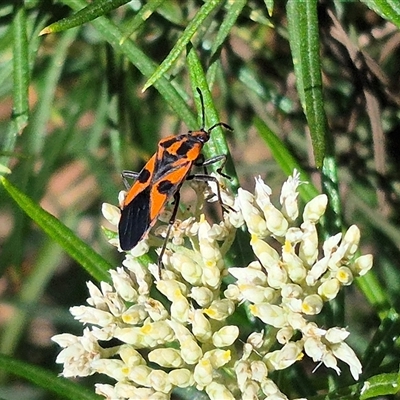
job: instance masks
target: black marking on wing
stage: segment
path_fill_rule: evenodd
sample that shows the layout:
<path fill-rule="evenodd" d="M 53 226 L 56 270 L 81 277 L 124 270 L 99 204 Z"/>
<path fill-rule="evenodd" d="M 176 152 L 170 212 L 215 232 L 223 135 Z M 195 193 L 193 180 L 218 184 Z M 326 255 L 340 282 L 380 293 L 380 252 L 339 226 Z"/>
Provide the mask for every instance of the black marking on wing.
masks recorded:
<path fill-rule="evenodd" d="M 166 149 L 179 140 L 179 136 L 175 136 L 177 137 L 173 137 L 168 140 L 164 140 L 159 143 L 159 146 L 164 147 L 162 148 Z"/>
<path fill-rule="evenodd" d="M 150 179 L 151 175 L 150 171 L 144 167 L 140 173 L 137 178 L 138 182 L 143 183 L 147 182 Z"/>
<path fill-rule="evenodd" d="M 120 245 L 121 249 L 127 251 L 132 249 L 143 237 L 150 227 L 150 188 L 148 187 L 141 192 L 125 207 L 121 211 L 121 216 L 118 227 Z"/>
<path fill-rule="evenodd" d="M 159 182 L 157 186 L 157 190 L 162 194 L 166 194 L 169 195 L 169 193 L 171 190 L 175 185 L 170 181 L 166 179 Z"/>
<path fill-rule="evenodd" d="M 154 184 L 159 181 L 164 179 L 164 178 L 169 176 L 172 173 L 177 170 L 188 170 L 192 164 L 192 162 L 188 160 L 187 161 L 183 161 L 178 164 L 174 164 L 174 162 L 168 162 L 158 164 L 160 165 L 155 171 L 152 177 L 152 183 Z M 186 174 L 183 174 L 182 178 L 184 178 Z"/>
<path fill-rule="evenodd" d="M 176 152 L 176 153 L 178 156 L 182 156 L 186 155 L 189 150 L 193 147 L 193 144 L 186 140 L 187 141 L 182 141 L 181 145 L 179 147 Z"/>

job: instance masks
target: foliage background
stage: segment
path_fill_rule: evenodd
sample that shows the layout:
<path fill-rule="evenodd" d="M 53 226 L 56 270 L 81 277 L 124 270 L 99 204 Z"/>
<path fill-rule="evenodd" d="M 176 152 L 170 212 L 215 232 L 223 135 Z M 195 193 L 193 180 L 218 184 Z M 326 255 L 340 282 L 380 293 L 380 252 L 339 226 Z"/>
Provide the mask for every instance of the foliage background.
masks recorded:
<path fill-rule="evenodd" d="M 244 188 L 253 188 L 253 177 L 260 174 L 274 190 L 294 167 L 301 169 L 304 178 L 329 195 L 332 212 L 326 223 L 326 232 L 356 223 L 362 230 L 362 252 L 374 253 L 375 269 L 358 282 L 358 289 L 347 290 L 323 315 L 327 325 L 347 326 L 352 333 L 349 342 L 364 362 L 364 380 L 373 376 L 371 390 L 363 396 L 395 394 L 399 368 L 398 316 L 400 281 L 399 166 L 400 11 L 396 1 L 341 2 L 337 1 L 207 1 L 147 1 L 144 9 L 140 1 L 97 1 L 100 18 L 90 22 L 90 9 L 79 15 L 76 28 L 68 29 L 40 37 L 39 32 L 46 26 L 87 6 L 83 0 L 33 1 L 3 1 L 0 7 L 0 85 L 1 173 L 12 170 L 0 191 L 0 274 L 1 374 L 0 399 L 98 398 L 91 394 L 93 381 L 89 378 L 76 385 L 55 376 L 60 371 L 54 362 L 58 349 L 49 338 L 60 331 L 79 334 L 80 326 L 70 317 L 67 307 L 85 303 L 87 280 L 103 278 L 108 265 L 117 266 L 121 257 L 107 242 L 100 226 L 105 223 L 100 212 L 101 202 L 117 203 L 117 192 L 122 188 L 120 173 L 123 169 L 139 170 L 154 151 L 160 137 L 200 127 L 195 116 L 193 88 L 200 86 L 206 98 L 207 126 L 219 120 L 229 123 L 235 130 L 225 135 L 233 162 L 227 170 Z M 344 367 L 340 378 L 321 368 L 313 375 L 307 373 L 311 363 L 303 369 L 297 366 L 280 379 L 290 397 L 329 392 L 329 398 L 353 398 L 350 390 L 359 390 Z M 217 134 L 206 155 L 220 154 L 225 145 L 223 134 Z M 72 230 L 69 232 L 39 209 L 37 203 Z M 159 64 L 158 76 L 145 92 L 141 91 Z M 75 234 L 96 251 L 93 255 L 76 239 Z M 302 194 L 305 201 L 314 191 L 313 186 Z M 192 201 L 193 192 L 186 192 L 184 203 Z M 24 213 L 28 213 L 45 232 Z"/>

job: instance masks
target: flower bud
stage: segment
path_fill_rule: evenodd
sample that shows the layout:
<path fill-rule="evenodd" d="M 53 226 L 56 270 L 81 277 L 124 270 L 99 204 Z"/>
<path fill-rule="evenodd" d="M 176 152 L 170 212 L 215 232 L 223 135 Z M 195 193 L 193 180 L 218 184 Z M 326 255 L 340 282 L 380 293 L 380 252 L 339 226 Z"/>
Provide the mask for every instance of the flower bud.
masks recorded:
<path fill-rule="evenodd" d="M 317 196 L 307 203 L 304 209 L 303 216 L 303 221 L 309 221 L 314 224 L 317 223 L 322 216 L 325 212 L 327 206 L 328 200 L 327 196 L 324 194 L 322 194 Z"/>
<path fill-rule="evenodd" d="M 370 254 L 366 254 L 368 255 L 363 255 L 357 258 L 354 262 L 352 266 L 352 268 L 359 276 L 363 276 L 364 275 L 372 268 L 373 262 L 373 256 Z"/>
<path fill-rule="evenodd" d="M 340 288 L 340 286 L 339 281 L 335 278 L 333 278 L 322 283 L 320 287 L 318 289 L 318 294 L 325 300 L 331 300 L 335 298 Z"/>
<path fill-rule="evenodd" d="M 218 331 L 213 334 L 212 339 L 214 346 L 219 347 L 224 347 L 229 346 L 234 343 L 234 342 L 237 338 L 239 334 L 239 328 L 236 326 L 231 325 L 231 326 L 228 325 L 223 327 Z"/>
<path fill-rule="evenodd" d="M 220 300 L 216 300 L 212 302 L 209 308 L 205 309 L 204 308 L 204 313 L 208 315 L 211 318 L 215 320 L 219 320 L 219 321 L 223 320 L 229 316 L 234 312 L 235 308 L 235 306 L 233 302 L 227 299 L 222 299 Z"/>
<path fill-rule="evenodd" d="M 148 356 L 149 361 L 153 362 L 163 367 L 168 368 L 179 368 L 183 366 L 184 362 L 180 355 L 179 350 L 171 348 L 159 348 L 151 351 Z"/>
<path fill-rule="evenodd" d="M 169 372 L 168 374 L 168 378 L 172 385 L 183 388 L 194 385 L 193 373 L 188 369 L 182 368 L 180 369 L 175 369 Z"/>
<path fill-rule="evenodd" d="M 199 390 L 201 390 L 206 386 L 210 384 L 213 380 L 213 370 L 210 359 L 206 359 L 202 358 L 197 364 L 194 369 L 194 379 L 196 383 Z"/>
<path fill-rule="evenodd" d="M 215 382 L 210 382 L 212 383 L 208 384 L 205 390 L 211 400 L 218 400 L 222 399 L 227 400 L 235 400 L 235 398 L 231 392 L 229 391 L 227 387 L 219 383 Z"/>
<path fill-rule="evenodd" d="M 302 311 L 307 315 L 316 315 L 320 313 L 323 307 L 323 302 L 320 296 L 316 294 L 314 294 L 305 297 L 302 304 Z"/>
<path fill-rule="evenodd" d="M 200 307 L 207 307 L 212 301 L 214 297 L 213 293 L 209 288 L 202 286 L 200 287 L 193 287 L 191 290 L 190 297 L 197 302 Z"/>

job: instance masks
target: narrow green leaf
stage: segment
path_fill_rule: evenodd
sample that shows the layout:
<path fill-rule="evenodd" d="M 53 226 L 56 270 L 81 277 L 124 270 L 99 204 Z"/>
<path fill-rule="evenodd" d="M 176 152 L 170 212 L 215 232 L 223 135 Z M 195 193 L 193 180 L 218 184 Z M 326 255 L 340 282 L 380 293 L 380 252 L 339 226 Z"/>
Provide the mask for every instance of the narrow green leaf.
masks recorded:
<path fill-rule="evenodd" d="M 27 128 L 27 134 L 29 137 L 29 150 L 31 154 L 41 154 L 46 140 L 46 126 L 49 122 L 52 111 L 52 105 L 57 87 L 59 83 L 60 76 L 63 71 L 69 48 L 76 38 L 80 29 L 72 29 L 59 35 L 57 46 L 45 68 L 45 78 L 43 81 L 44 84 L 39 88 L 38 101 L 29 125 Z"/>
<path fill-rule="evenodd" d="M 207 83 L 206 77 L 199 59 L 194 48 L 191 48 L 188 53 L 187 60 L 191 83 L 192 91 L 195 95 L 200 124 L 202 124 L 201 105 L 200 98 L 197 92 L 197 87 L 201 92 L 204 100 L 205 112 L 205 125 L 206 129 L 221 121 L 219 117 L 213 101 L 211 93 Z M 231 179 L 226 182 L 234 193 L 238 191 L 239 182 L 235 168 L 231 158 L 225 135 L 228 133 L 222 127 L 218 127 L 212 130 L 211 138 L 207 143 L 204 150 L 204 154 L 208 157 L 217 156 L 223 154 L 227 156 L 227 161 L 224 170 Z M 230 248 L 228 257 L 227 258 L 231 260 L 239 260 L 245 251 L 244 246 L 241 250 L 236 246 Z"/>
<path fill-rule="evenodd" d="M 17 132 L 20 133 L 27 123 L 29 112 L 28 94 L 29 80 L 29 70 L 27 30 L 27 25 L 26 12 L 23 1 L 17 1 L 14 7 L 13 30 L 13 119 L 16 125 Z"/>
<path fill-rule="evenodd" d="M 311 183 L 310 177 L 301 167 L 301 166 L 289 151 L 283 142 L 279 138 L 259 117 L 255 117 L 253 122 L 260 135 L 266 142 L 272 153 L 274 158 L 286 175 L 290 176 L 295 168 L 299 172 L 301 181 L 307 181 L 308 185 L 300 185 L 299 190 L 301 196 L 305 202 L 309 201 L 320 193 L 318 191 Z"/>
<path fill-rule="evenodd" d="M 341 201 L 339 190 L 339 183 L 336 158 L 329 154 L 323 159 L 322 174 L 322 184 L 324 193 L 327 194 L 329 203 L 330 206 L 325 215 L 326 219 L 325 230 L 328 236 L 339 230 L 343 230 L 343 226 L 342 222 Z"/>
<path fill-rule="evenodd" d="M 265 5 L 266 5 L 269 16 L 272 16 L 273 12 L 274 4 L 274 0 L 264 0 Z"/>
<path fill-rule="evenodd" d="M 368 377 L 378 370 L 386 356 L 396 351 L 398 335 L 400 328 L 400 315 L 396 310 L 392 308 L 383 319 L 380 325 L 369 343 L 367 348 L 364 353 L 362 362 L 363 366 L 363 373 Z M 387 302 L 386 304 L 381 304 L 381 306 L 387 306 Z"/>
<path fill-rule="evenodd" d="M 235 24 L 239 15 L 240 15 L 242 10 L 247 3 L 247 0 L 239 0 L 232 2 L 228 2 L 226 5 L 227 9 L 226 11 L 226 15 L 219 29 L 216 37 L 212 45 L 211 52 L 212 57 L 220 48 L 226 39 L 230 32 L 232 28 Z"/>
<path fill-rule="evenodd" d="M 400 373 L 388 373 L 374 376 L 368 379 L 364 384 L 364 388 L 360 396 L 360 400 L 364 400 L 392 394 L 398 394 L 400 390 Z"/>
<path fill-rule="evenodd" d="M 29 52 L 27 36 L 27 21 L 26 12 L 23 1 L 17 1 L 14 7 L 14 11 L 12 25 L 12 53 L 13 51 L 12 63 L 3 63 L 0 75 L 0 82 L 3 87 L 5 82 L 9 82 L 12 71 L 13 109 L 11 122 L 6 132 L 2 133 L 2 151 L 0 155 L 0 162 L 6 169 L 10 158 L 13 154 L 16 142 L 18 137 L 26 126 L 28 122 L 29 114 L 28 92 L 29 82 Z"/>
<path fill-rule="evenodd" d="M 65 378 L 56 376 L 55 374 L 38 367 L 19 361 L 7 356 L 0 354 L 0 369 L 23 378 L 48 391 L 67 399 L 76 400 L 99 400 L 104 398 L 97 395 L 85 388 Z"/>
<path fill-rule="evenodd" d="M 400 29 L 400 2 L 397 0 L 360 0 L 378 14 L 384 18 L 390 21 L 394 24 Z"/>
<path fill-rule="evenodd" d="M 388 307 L 389 302 L 387 298 L 387 289 L 381 281 L 372 270 L 367 274 L 357 279 L 357 285 L 366 298 L 369 304 L 377 311 L 380 318 L 382 319 L 386 317 L 388 313 Z"/>
<path fill-rule="evenodd" d="M 314 396 L 312 396 L 312 400 L 352 400 L 357 399 L 364 400 L 372 398 L 387 398 L 382 396 L 399 393 L 399 387 L 400 381 L 398 373 L 389 373 L 387 374 L 377 375 L 366 380 L 346 387 L 342 387 L 328 393 Z"/>
<path fill-rule="evenodd" d="M 1 164 L 0 165 L 0 175 L 9 174 L 11 173 L 11 170 L 7 167 Z"/>
<path fill-rule="evenodd" d="M 156 64 L 138 47 L 130 40 L 123 41 L 123 35 L 119 28 L 104 17 L 100 17 L 91 23 L 104 38 L 115 50 L 124 54 L 133 65 L 145 76 L 150 76 L 155 70 Z M 185 122 L 188 127 L 196 127 L 197 123 L 193 113 L 182 97 L 168 79 L 161 77 L 154 85 L 166 101 L 177 114 L 181 120 Z M 63 2 L 74 9 L 79 9 L 83 7 L 85 3 L 83 0 L 64 0 Z"/>
<path fill-rule="evenodd" d="M 39 28 L 46 16 L 45 12 L 35 18 L 27 18 L 26 14 L 27 2 L 19 1 L 14 7 L 13 21 L 9 28 L 1 38 L 2 51 L 4 56 L 12 47 L 13 57 L 8 61 L 2 60 L 0 71 L 0 87 L 1 96 L 8 96 L 9 92 L 8 86 L 12 87 L 14 104 L 12 118 L 10 123 L 8 129 L 2 131 L 2 151 L 0 154 L 0 164 L 7 166 L 11 157 L 19 157 L 18 153 L 15 149 L 17 140 L 29 119 L 28 93 L 31 71 L 34 65 L 34 61 L 38 54 L 38 50 L 41 40 L 38 35 Z M 24 2 L 25 7 L 17 5 Z M 28 42 L 28 31 L 30 38 Z M 27 50 L 28 54 L 24 54 Z"/>
<path fill-rule="evenodd" d="M 206 78 L 199 59 L 195 50 L 196 49 L 191 48 L 187 57 L 188 66 L 192 88 L 194 94 L 197 101 L 197 106 L 199 118 L 199 127 L 203 122 L 201 119 L 201 108 L 200 99 L 197 95 L 197 88 L 199 88 L 202 93 L 204 99 L 206 111 L 205 120 L 205 128 L 212 126 L 220 121 L 217 111 L 213 103 L 211 94 L 207 84 Z M 229 151 L 223 129 L 216 128 L 213 132 L 209 142 L 207 144 L 207 156 L 212 157 Z"/>
<path fill-rule="evenodd" d="M 185 48 L 189 41 L 199 28 L 203 22 L 212 12 L 215 9 L 222 3 L 222 0 L 207 0 L 198 12 L 188 25 L 182 35 L 178 40 L 175 45 L 166 58 L 160 65 L 144 85 L 143 91 L 155 83 L 160 77 L 164 75 L 176 60 L 180 54 Z"/>
<path fill-rule="evenodd" d="M 64 18 L 42 29 L 39 35 L 43 35 L 62 31 L 78 26 L 79 26 L 107 13 L 112 10 L 117 8 L 122 5 L 127 3 L 131 0 L 99 0 L 91 3 L 81 10 L 69 17 Z"/>
<path fill-rule="evenodd" d="M 132 20 L 129 21 L 126 29 L 123 29 L 124 33 L 123 34 L 123 38 L 121 42 L 125 41 L 128 37 L 134 33 L 141 25 L 147 21 L 150 17 L 166 0 L 150 0 L 143 5 Z"/>
<path fill-rule="evenodd" d="M 179 26 L 184 22 L 184 15 L 186 11 L 186 9 L 182 7 L 180 2 L 175 2 L 167 1 L 162 4 L 162 6 L 157 9 L 157 14 L 161 15 L 164 19 L 170 22 L 171 24 Z"/>
<path fill-rule="evenodd" d="M 193 93 L 196 93 L 197 86 L 201 91 L 204 99 L 206 111 L 206 127 L 209 127 L 219 122 L 221 122 L 216 109 L 213 103 L 212 97 L 208 86 L 204 72 L 199 59 L 196 53 L 195 49 L 191 48 L 188 54 L 187 59 Z M 226 135 L 226 131 L 222 127 L 218 127 L 213 130 L 210 140 L 205 147 L 204 152 L 207 157 L 211 157 L 223 154 L 228 155 L 228 158 L 226 166 L 226 172 L 232 179 L 231 186 L 234 191 L 237 190 L 238 184 L 237 174 L 229 154 L 230 154 L 225 135 Z M 196 96 L 197 100 L 197 109 L 201 111 L 200 99 Z"/>
<path fill-rule="evenodd" d="M 206 75 L 208 84 L 211 88 L 215 80 L 218 70 L 221 66 L 221 58 L 215 55 L 220 51 L 226 39 L 229 35 L 238 18 L 247 2 L 246 0 L 239 0 L 234 2 L 228 2 L 225 4 L 226 14 L 215 38 L 212 45 L 210 53 L 211 63 L 208 69 Z"/>
<path fill-rule="evenodd" d="M 320 63 L 317 6 L 317 0 L 306 0 L 301 2 L 294 0 L 289 0 L 287 4 L 289 36 L 297 82 L 297 86 L 304 112 L 308 121 L 314 152 L 315 162 L 318 168 L 322 168 L 322 180 L 324 191 L 328 196 L 330 206 L 326 215 L 325 231 L 328 235 L 342 228 L 340 201 L 336 163 L 333 154 L 333 144 L 326 149 L 326 145 L 330 143 L 326 130 L 327 125 L 322 90 L 321 67 Z"/>
<path fill-rule="evenodd" d="M 325 150 L 326 118 L 323 100 L 321 72 L 319 50 L 318 19 L 317 14 L 317 0 L 306 0 L 302 1 L 294 0 L 289 0 L 287 4 L 287 10 L 289 37 L 293 60 L 297 86 L 303 109 L 309 125 L 314 151 L 315 162 L 318 168 L 322 166 Z"/>
<path fill-rule="evenodd" d="M 0 177 L 1 182 L 8 193 L 25 213 L 33 220 L 55 241 L 73 258 L 86 269 L 86 271 L 98 281 L 111 281 L 107 271 L 113 267 L 90 247 L 79 238 L 67 227 L 56 218 L 31 200 L 30 198 L 20 191 L 7 180 L 3 177 Z"/>
<path fill-rule="evenodd" d="M 284 114 L 289 114 L 293 112 L 295 107 L 293 101 L 287 96 L 279 94 L 273 89 L 272 85 L 267 82 L 264 82 L 260 76 L 249 66 L 242 66 L 238 76 L 240 81 L 244 84 L 246 88 L 250 89 L 248 92 L 249 100 L 251 101 L 252 107 L 256 110 L 260 110 L 265 103 L 271 103 Z"/>

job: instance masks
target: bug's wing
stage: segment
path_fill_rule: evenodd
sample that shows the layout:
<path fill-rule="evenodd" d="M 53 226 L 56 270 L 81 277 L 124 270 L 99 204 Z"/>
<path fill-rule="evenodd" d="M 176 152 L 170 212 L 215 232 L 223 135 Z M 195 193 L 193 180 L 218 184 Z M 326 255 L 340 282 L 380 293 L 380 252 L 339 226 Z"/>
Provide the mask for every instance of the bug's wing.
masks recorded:
<path fill-rule="evenodd" d="M 140 193 L 151 185 L 155 168 L 156 160 L 156 155 L 153 155 L 148 161 L 138 175 L 135 181 L 132 186 L 129 190 L 123 202 L 123 208 L 127 207 Z"/>
<path fill-rule="evenodd" d="M 180 163 L 178 169 L 175 165 L 168 173 L 164 173 L 164 174 L 158 181 L 154 182 L 151 188 L 151 192 L 150 196 L 151 198 L 150 219 L 152 220 L 157 218 L 157 217 L 163 210 L 167 201 L 173 197 L 173 196 L 180 188 L 190 170 L 191 162 Z"/>
<path fill-rule="evenodd" d="M 121 211 L 121 216 L 118 228 L 120 245 L 121 249 L 127 251 L 132 249 L 140 241 L 151 226 L 150 211 L 150 187 L 148 186 L 134 197 Z"/>
<path fill-rule="evenodd" d="M 121 216 L 118 227 L 120 245 L 121 249 L 126 251 L 132 249 L 140 241 L 151 226 L 150 212 L 151 182 L 154 171 L 156 159 L 155 154 L 146 164 L 140 173 L 124 199 L 121 209 Z"/>
<path fill-rule="evenodd" d="M 120 245 L 121 249 L 126 251 L 132 249 L 139 242 L 155 223 L 159 214 L 162 212 L 168 199 L 179 189 L 182 182 L 181 175 L 176 176 L 176 172 L 167 174 L 157 182 L 156 182 L 141 188 L 142 190 L 136 193 L 134 197 L 124 207 L 121 211 L 121 217 L 118 225 Z"/>

